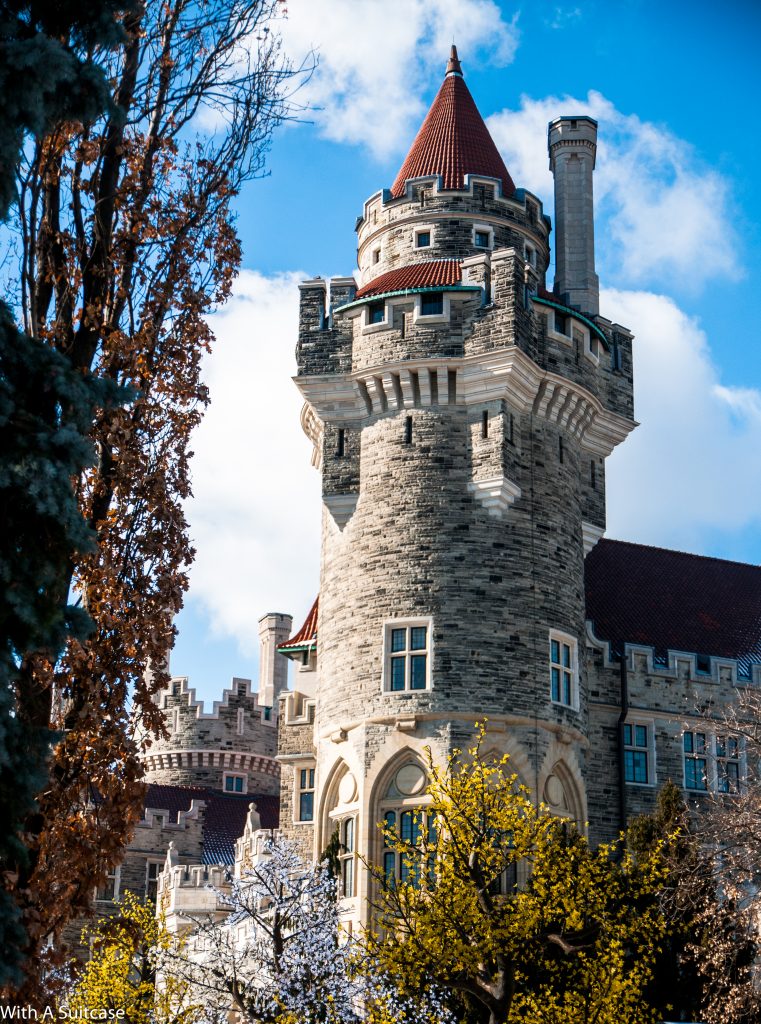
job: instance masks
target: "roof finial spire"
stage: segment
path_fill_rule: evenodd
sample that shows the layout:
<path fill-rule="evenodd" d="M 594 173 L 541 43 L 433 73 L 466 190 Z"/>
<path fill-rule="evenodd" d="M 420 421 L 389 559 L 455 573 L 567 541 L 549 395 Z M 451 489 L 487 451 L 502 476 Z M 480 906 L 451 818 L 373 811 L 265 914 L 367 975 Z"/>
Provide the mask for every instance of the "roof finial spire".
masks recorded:
<path fill-rule="evenodd" d="M 452 43 L 450 56 L 447 64 L 446 71 L 447 75 L 454 73 L 462 77 L 462 73 L 461 64 L 458 58 L 457 50 L 456 46 Z"/>

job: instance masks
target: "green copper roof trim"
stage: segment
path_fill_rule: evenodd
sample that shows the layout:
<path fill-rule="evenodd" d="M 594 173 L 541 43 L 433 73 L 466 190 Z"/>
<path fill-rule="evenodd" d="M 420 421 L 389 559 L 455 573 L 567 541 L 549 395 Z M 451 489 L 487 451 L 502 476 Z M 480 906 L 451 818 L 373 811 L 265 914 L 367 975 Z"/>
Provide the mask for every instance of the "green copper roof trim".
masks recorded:
<path fill-rule="evenodd" d="M 282 645 L 278 647 L 278 650 L 286 656 L 293 652 L 299 652 L 308 651 L 316 647 L 316 640 L 313 640 L 306 643 L 302 643 L 291 645 Z"/>
<path fill-rule="evenodd" d="M 589 319 L 575 310 L 571 308 L 536 295 L 532 297 L 533 301 L 549 307 L 557 309 L 579 320 L 591 329 L 601 340 L 606 350 L 610 351 L 610 344 L 603 331 Z"/>
<path fill-rule="evenodd" d="M 386 298 L 417 294 L 436 292 L 480 292 L 483 288 L 479 285 L 440 285 L 438 286 L 424 286 L 392 291 L 384 292 L 363 297 L 352 301 L 334 309 L 333 314 L 364 304 Z"/>

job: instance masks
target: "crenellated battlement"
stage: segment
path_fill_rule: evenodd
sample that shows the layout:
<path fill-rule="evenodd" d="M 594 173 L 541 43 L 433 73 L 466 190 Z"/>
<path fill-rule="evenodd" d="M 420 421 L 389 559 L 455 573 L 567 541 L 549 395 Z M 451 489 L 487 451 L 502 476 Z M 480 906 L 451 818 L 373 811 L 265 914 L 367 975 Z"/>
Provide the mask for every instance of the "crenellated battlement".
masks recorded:
<path fill-rule="evenodd" d="M 235 678 L 209 713 L 185 677 L 174 677 L 156 699 L 164 714 L 168 735 L 152 741 L 143 755 L 147 781 L 160 784 L 205 786 L 233 793 L 276 793 L 278 789 L 279 768 L 275 759 L 277 739 L 277 707 L 262 705 L 248 678 Z M 290 616 L 281 616 L 283 623 L 282 634 L 287 635 L 291 622 Z M 276 653 L 275 657 L 287 663 L 285 658 Z"/>

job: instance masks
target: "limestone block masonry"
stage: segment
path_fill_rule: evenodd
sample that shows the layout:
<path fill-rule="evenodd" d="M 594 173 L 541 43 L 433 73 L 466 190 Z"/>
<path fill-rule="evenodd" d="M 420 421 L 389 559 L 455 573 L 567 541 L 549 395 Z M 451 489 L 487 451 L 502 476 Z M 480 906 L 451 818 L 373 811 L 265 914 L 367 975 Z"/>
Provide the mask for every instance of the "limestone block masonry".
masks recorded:
<path fill-rule="evenodd" d="M 197 702 L 186 677 L 175 677 L 158 698 L 165 715 L 169 734 L 167 738 L 154 740 L 143 757 L 146 782 L 175 785 L 204 786 L 225 791 L 276 795 L 279 791 L 279 766 L 276 759 L 277 749 L 276 709 L 260 705 L 257 693 L 251 691 L 251 680 L 234 678 L 230 689 L 225 690 L 221 701 L 214 701 L 213 712 L 205 713 L 203 702 Z M 241 778 L 241 783 L 226 786 L 227 776 Z"/>
<path fill-rule="evenodd" d="M 493 144 L 477 112 L 463 125 L 463 82 L 454 83 L 453 147 L 464 146 L 460 186 L 443 188 L 448 169 L 434 165 L 395 196 L 386 189 L 367 200 L 358 223 L 359 290 L 317 279 L 302 283 L 296 382 L 307 402 L 302 424 L 316 447 L 313 463 L 321 468 L 324 498 L 315 699 L 289 694 L 292 711 L 281 714 L 280 756 L 284 771 L 282 829 L 320 855 L 334 831 L 349 821 L 359 857 L 380 858 L 378 823 L 386 807 L 415 803 L 404 765 L 424 766 L 426 747 L 439 762 L 472 737 L 475 720 L 487 718 L 490 749 L 509 752 L 524 784 L 556 810 L 584 822 L 588 812 L 589 714 L 585 651 L 584 553 L 605 530 L 604 459 L 632 428 L 631 333 L 595 315 L 590 180 L 566 180 L 569 298 L 545 291 L 550 229 L 539 199 L 489 175 L 463 140 L 475 132 L 494 167 Z M 316 773 L 313 820 L 297 822 L 300 766 L 313 765 Z M 359 871 L 347 881 L 346 905 L 359 922 L 366 914 L 367 874 Z M 425 124 L 412 149 L 426 144 Z M 427 167 L 423 150 L 410 165 Z"/>

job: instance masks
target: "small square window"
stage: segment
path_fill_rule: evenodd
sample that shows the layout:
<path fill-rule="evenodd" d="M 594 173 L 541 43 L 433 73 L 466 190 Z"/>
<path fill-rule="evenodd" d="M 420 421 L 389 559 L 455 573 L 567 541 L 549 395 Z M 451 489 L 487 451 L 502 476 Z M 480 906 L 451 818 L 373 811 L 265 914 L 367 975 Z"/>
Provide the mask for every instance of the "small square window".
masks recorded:
<path fill-rule="evenodd" d="M 423 293 L 421 296 L 420 316 L 442 315 L 443 311 L 443 293 L 439 292 Z"/>
<path fill-rule="evenodd" d="M 379 264 L 381 257 L 381 249 L 376 247 L 372 254 L 372 260 L 373 264 Z"/>
<path fill-rule="evenodd" d="M 554 328 L 555 332 L 568 336 L 569 335 L 568 322 L 568 318 L 567 316 L 556 311 L 554 314 Z"/>
<path fill-rule="evenodd" d="M 423 248 L 431 246 L 431 233 L 428 229 L 424 231 L 417 231 L 415 234 L 415 248 Z"/>
<path fill-rule="evenodd" d="M 233 793 L 241 793 L 245 792 L 245 777 L 241 775 L 226 774 L 224 780 L 224 788 L 226 792 Z"/>
<path fill-rule="evenodd" d="M 479 248 L 491 248 L 491 234 L 489 231 L 481 230 L 476 230 L 474 233 L 474 245 Z"/>
<path fill-rule="evenodd" d="M 368 313 L 367 320 L 369 324 L 374 324 L 383 323 L 385 320 L 385 305 L 382 301 L 369 304 L 368 309 Z"/>

